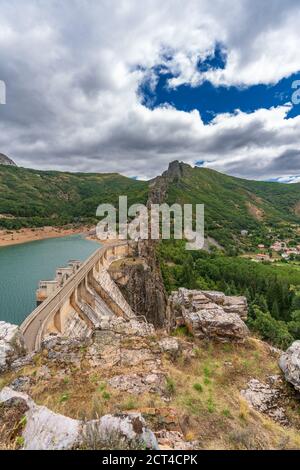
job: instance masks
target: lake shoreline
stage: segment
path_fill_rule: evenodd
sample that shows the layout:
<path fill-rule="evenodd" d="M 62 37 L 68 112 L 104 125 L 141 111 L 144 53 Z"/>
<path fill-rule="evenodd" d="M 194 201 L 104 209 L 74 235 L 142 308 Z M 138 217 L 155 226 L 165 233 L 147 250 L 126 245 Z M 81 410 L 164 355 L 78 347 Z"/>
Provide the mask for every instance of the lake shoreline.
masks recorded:
<path fill-rule="evenodd" d="M 53 238 L 59 238 L 71 235 L 82 234 L 88 237 L 89 233 L 93 227 L 89 226 L 82 226 L 74 228 L 75 227 L 70 228 L 56 227 L 50 227 L 32 228 L 24 228 L 17 231 L 0 230 L 0 247 L 4 247 L 16 245 L 41 240 Z"/>
<path fill-rule="evenodd" d="M 72 233 L 68 230 L 67 235 L 61 236 L 66 233 L 66 230 L 57 233 L 52 230 L 46 235 L 52 235 L 46 239 L 44 235 L 42 240 L 37 240 L 38 236 L 31 240 L 24 243 L 24 236 L 17 245 L 0 247 L 0 320 L 10 323 L 20 325 L 24 320 L 36 307 L 36 290 L 41 280 L 50 280 L 54 279 L 56 271 L 59 267 L 67 266 L 70 260 L 78 260 L 83 263 L 101 246 L 96 243 L 88 240 L 82 234 L 83 230 L 81 226 L 77 233 Z M 43 235 L 39 232 L 40 237 Z"/>

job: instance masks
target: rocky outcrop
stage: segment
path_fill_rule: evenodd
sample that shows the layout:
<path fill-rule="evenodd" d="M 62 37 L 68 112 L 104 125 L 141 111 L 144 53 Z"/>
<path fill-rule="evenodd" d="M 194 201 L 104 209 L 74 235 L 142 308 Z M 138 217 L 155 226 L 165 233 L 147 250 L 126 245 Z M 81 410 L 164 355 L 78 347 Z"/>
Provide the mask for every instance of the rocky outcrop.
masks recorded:
<path fill-rule="evenodd" d="M 44 406 L 38 406 L 27 394 L 14 391 L 10 387 L 5 387 L 0 394 L 0 403 L 6 403 L 10 402 L 12 407 L 18 400 L 18 404 L 23 401 L 26 420 L 22 433 L 24 443 L 22 447 L 25 450 L 62 450 L 84 448 L 82 449 L 140 448 L 157 449 L 158 447 L 156 439 L 154 435 L 146 426 L 145 422 L 140 413 L 134 413 L 115 415 L 104 415 L 99 419 L 85 422 L 67 417 L 53 412 Z"/>
<path fill-rule="evenodd" d="M 74 366 L 79 367 L 82 359 L 83 354 L 83 350 L 92 344 L 92 340 L 89 338 L 84 340 L 81 338 L 68 338 L 57 335 L 50 335 L 44 339 L 42 343 L 42 352 L 43 356 L 49 361 L 61 366 L 70 365 Z"/>
<path fill-rule="evenodd" d="M 171 431 L 163 430 L 155 433 L 157 438 L 160 450 L 180 450 L 189 451 L 197 449 L 199 445 L 198 441 L 187 442 L 181 432 L 177 431 Z"/>
<path fill-rule="evenodd" d="M 151 323 L 156 327 L 163 327 L 165 324 L 166 316 L 167 298 L 157 259 L 156 258 L 155 247 L 151 240 L 144 242 L 139 242 L 136 254 L 136 258 L 128 259 L 116 265 L 112 264 L 109 270 L 110 275 L 115 282 L 136 315 L 145 317 L 147 321 Z"/>
<path fill-rule="evenodd" d="M 81 362 L 86 359 L 92 367 L 100 367 L 104 370 L 108 370 L 116 366 L 120 366 L 125 367 L 143 364 L 144 368 L 158 367 L 160 363 L 158 356 L 159 349 L 158 345 L 153 349 L 151 343 L 148 338 L 155 333 L 153 325 L 142 321 L 133 320 L 127 321 L 120 317 L 114 317 L 100 324 L 103 329 L 95 330 L 92 337 L 86 338 L 68 338 L 58 335 L 50 335 L 43 340 L 42 345 L 42 353 L 44 358 L 53 363 L 58 364 L 63 368 L 73 366 L 80 367 Z"/>
<path fill-rule="evenodd" d="M 196 337 L 203 339 L 205 338 L 217 340 L 223 342 L 232 341 L 241 342 L 249 335 L 249 331 L 243 320 L 247 318 L 247 302 L 245 298 L 241 297 L 229 297 L 220 292 L 191 290 L 181 288 L 177 291 L 172 293 L 169 299 L 168 310 L 169 322 L 172 328 L 179 325 L 186 325 L 189 331 Z"/>
<path fill-rule="evenodd" d="M 169 185 L 173 183 L 179 182 L 182 177 L 185 170 L 188 170 L 192 168 L 187 164 L 176 160 L 169 163 L 168 169 L 162 173 L 162 175 L 158 176 L 151 181 L 149 185 L 149 203 L 156 204 L 160 204 L 166 202 L 168 191 Z"/>
<path fill-rule="evenodd" d="M 15 163 L 15 162 L 5 155 L 1 153 L 0 154 L 0 165 L 14 166 L 18 166 Z"/>
<path fill-rule="evenodd" d="M 115 376 L 108 381 L 109 385 L 113 388 L 137 395 L 144 393 L 155 393 L 161 395 L 165 394 L 166 382 L 165 374 L 157 372 L 155 373 L 151 373 L 145 374 L 141 373 L 137 374 L 132 374 Z"/>
<path fill-rule="evenodd" d="M 248 309 L 247 301 L 246 297 L 240 296 L 225 296 L 224 298 L 224 302 L 222 306 L 225 312 L 238 314 L 241 319 L 245 321 L 246 319 L 247 321 Z"/>
<path fill-rule="evenodd" d="M 173 359 L 177 357 L 180 352 L 180 345 L 178 341 L 174 338 L 170 337 L 166 337 L 162 339 L 158 342 L 162 352 L 166 353 L 167 355 Z"/>
<path fill-rule="evenodd" d="M 298 340 L 293 343 L 287 350 L 286 352 L 282 354 L 279 360 L 279 365 L 284 374 L 286 380 L 294 386 L 297 391 L 300 391 L 300 341 Z"/>
<path fill-rule="evenodd" d="M 0 373 L 3 372 L 9 368 L 12 362 L 25 355 L 26 351 L 24 340 L 21 332 L 18 326 L 7 323 L 3 321 L 0 321 Z"/>
<path fill-rule="evenodd" d="M 275 387 L 276 383 L 281 380 L 279 376 L 270 376 L 269 381 L 273 384 L 263 383 L 256 379 L 251 379 L 247 385 L 247 389 L 241 391 L 241 395 L 245 398 L 249 405 L 256 410 L 267 415 L 275 421 L 283 425 L 287 425 L 288 421 L 286 416 L 285 411 L 280 405 L 279 401 L 281 394 L 280 389 Z"/>

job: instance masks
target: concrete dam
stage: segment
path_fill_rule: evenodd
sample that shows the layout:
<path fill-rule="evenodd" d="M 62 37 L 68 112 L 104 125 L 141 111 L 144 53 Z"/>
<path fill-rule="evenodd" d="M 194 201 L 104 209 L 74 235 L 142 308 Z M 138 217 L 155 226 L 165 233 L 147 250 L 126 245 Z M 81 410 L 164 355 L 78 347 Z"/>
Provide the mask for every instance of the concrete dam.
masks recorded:
<path fill-rule="evenodd" d="M 58 269 L 56 281 L 41 281 L 39 286 L 37 299 L 39 304 L 35 310 L 25 319 L 20 328 L 23 334 L 29 352 L 40 350 L 43 339 L 50 334 L 58 334 L 69 337 L 74 337 L 81 333 L 90 336 L 95 329 L 99 328 L 101 323 L 116 315 L 128 320 L 137 318 L 135 314 L 117 286 L 110 276 L 108 269 L 112 262 L 135 255 L 136 243 L 132 242 L 119 242 L 101 247 L 94 253 L 81 265 L 76 261 L 71 261 L 68 267 Z"/>

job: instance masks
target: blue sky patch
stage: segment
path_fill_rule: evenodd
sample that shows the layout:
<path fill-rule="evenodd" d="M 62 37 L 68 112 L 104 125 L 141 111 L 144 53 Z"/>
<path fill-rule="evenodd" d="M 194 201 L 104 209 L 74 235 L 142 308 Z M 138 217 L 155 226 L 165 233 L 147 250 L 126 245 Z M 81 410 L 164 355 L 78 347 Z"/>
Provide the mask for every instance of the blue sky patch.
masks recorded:
<path fill-rule="evenodd" d="M 203 60 L 199 60 L 197 65 L 197 69 L 201 72 L 205 72 L 209 70 L 224 69 L 226 65 L 227 55 L 225 48 L 220 44 L 218 44 L 215 49 L 213 54 L 208 56 L 208 57 Z"/>
<path fill-rule="evenodd" d="M 139 91 L 143 104 L 152 109 L 167 104 L 172 106 L 178 110 L 189 112 L 196 109 L 200 112 L 203 121 L 207 124 L 218 114 L 223 113 L 232 113 L 238 109 L 246 113 L 250 113 L 262 108 L 268 109 L 272 107 L 282 105 L 290 101 L 293 93 L 292 85 L 293 81 L 300 79 L 300 74 L 294 74 L 287 78 L 284 78 L 275 85 L 270 86 L 266 85 L 257 85 L 248 87 L 240 88 L 232 86 L 228 87 L 223 86 L 217 87 L 213 86 L 210 82 L 206 81 L 196 88 L 189 85 L 181 85 L 176 88 L 172 88 L 168 87 L 168 80 L 174 77 L 168 72 L 165 67 L 156 67 L 153 71 L 158 79 L 155 88 L 151 87 L 151 82 L 146 80 L 141 86 Z M 221 68 L 225 66 L 226 56 L 222 48 L 217 48 L 214 55 L 201 62 L 198 67 L 204 67 L 203 71 L 208 68 Z M 292 118 L 300 114 L 300 104 L 293 107 L 286 118 Z"/>

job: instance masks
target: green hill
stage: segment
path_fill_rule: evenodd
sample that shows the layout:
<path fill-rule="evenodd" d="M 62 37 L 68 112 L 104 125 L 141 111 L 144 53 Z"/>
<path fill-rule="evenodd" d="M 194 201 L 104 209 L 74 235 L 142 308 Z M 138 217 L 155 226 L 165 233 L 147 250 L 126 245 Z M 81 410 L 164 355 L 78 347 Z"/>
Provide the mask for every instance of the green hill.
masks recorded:
<path fill-rule="evenodd" d="M 9 229 L 16 229 L 23 227 L 50 225 L 62 225 L 77 222 L 82 223 L 95 220 L 96 209 L 99 204 L 106 203 L 117 205 L 119 195 L 128 195 L 128 203 L 140 202 L 145 203 L 147 199 L 148 187 L 147 183 L 141 182 L 116 174 L 98 174 L 72 173 L 52 171 L 41 171 L 0 165 L 0 226 Z"/>
<path fill-rule="evenodd" d="M 253 245 L 261 240 L 265 240 L 272 227 L 286 237 L 294 224 L 300 224 L 300 184 L 286 184 L 252 181 L 228 176 L 206 168 L 193 168 L 183 163 L 173 162 L 164 174 L 149 182 L 136 181 L 118 174 L 96 174 L 43 171 L 0 165 L 0 226 L 9 229 L 17 229 L 23 226 L 61 225 L 78 222 L 94 221 L 97 206 L 102 203 L 118 204 L 118 195 L 127 195 L 129 205 L 136 202 L 145 203 L 148 197 L 148 192 L 150 187 L 150 198 L 156 202 L 180 203 L 205 204 L 206 234 L 212 237 L 228 249 L 238 246 L 246 248 L 249 243 Z M 248 230 L 251 234 L 251 239 L 241 237 L 241 230 Z"/>
<path fill-rule="evenodd" d="M 205 212 L 206 234 L 214 238 L 226 247 L 233 246 L 238 242 L 247 245 L 246 241 L 241 236 L 241 230 L 247 230 L 252 232 L 253 243 L 259 242 L 260 238 L 264 241 L 271 227 L 276 227 L 277 232 L 287 236 L 292 224 L 300 224 L 300 184 L 284 184 L 272 182 L 263 182 L 246 180 L 222 174 L 210 169 L 202 168 L 193 168 L 186 164 L 177 162 L 173 162 L 165 173 L 154 181 L 154 187 L 160 188 L 164 186 L 166 201 L 171 204 L 175 202 L 180 203 L 205 204 Z"/>

